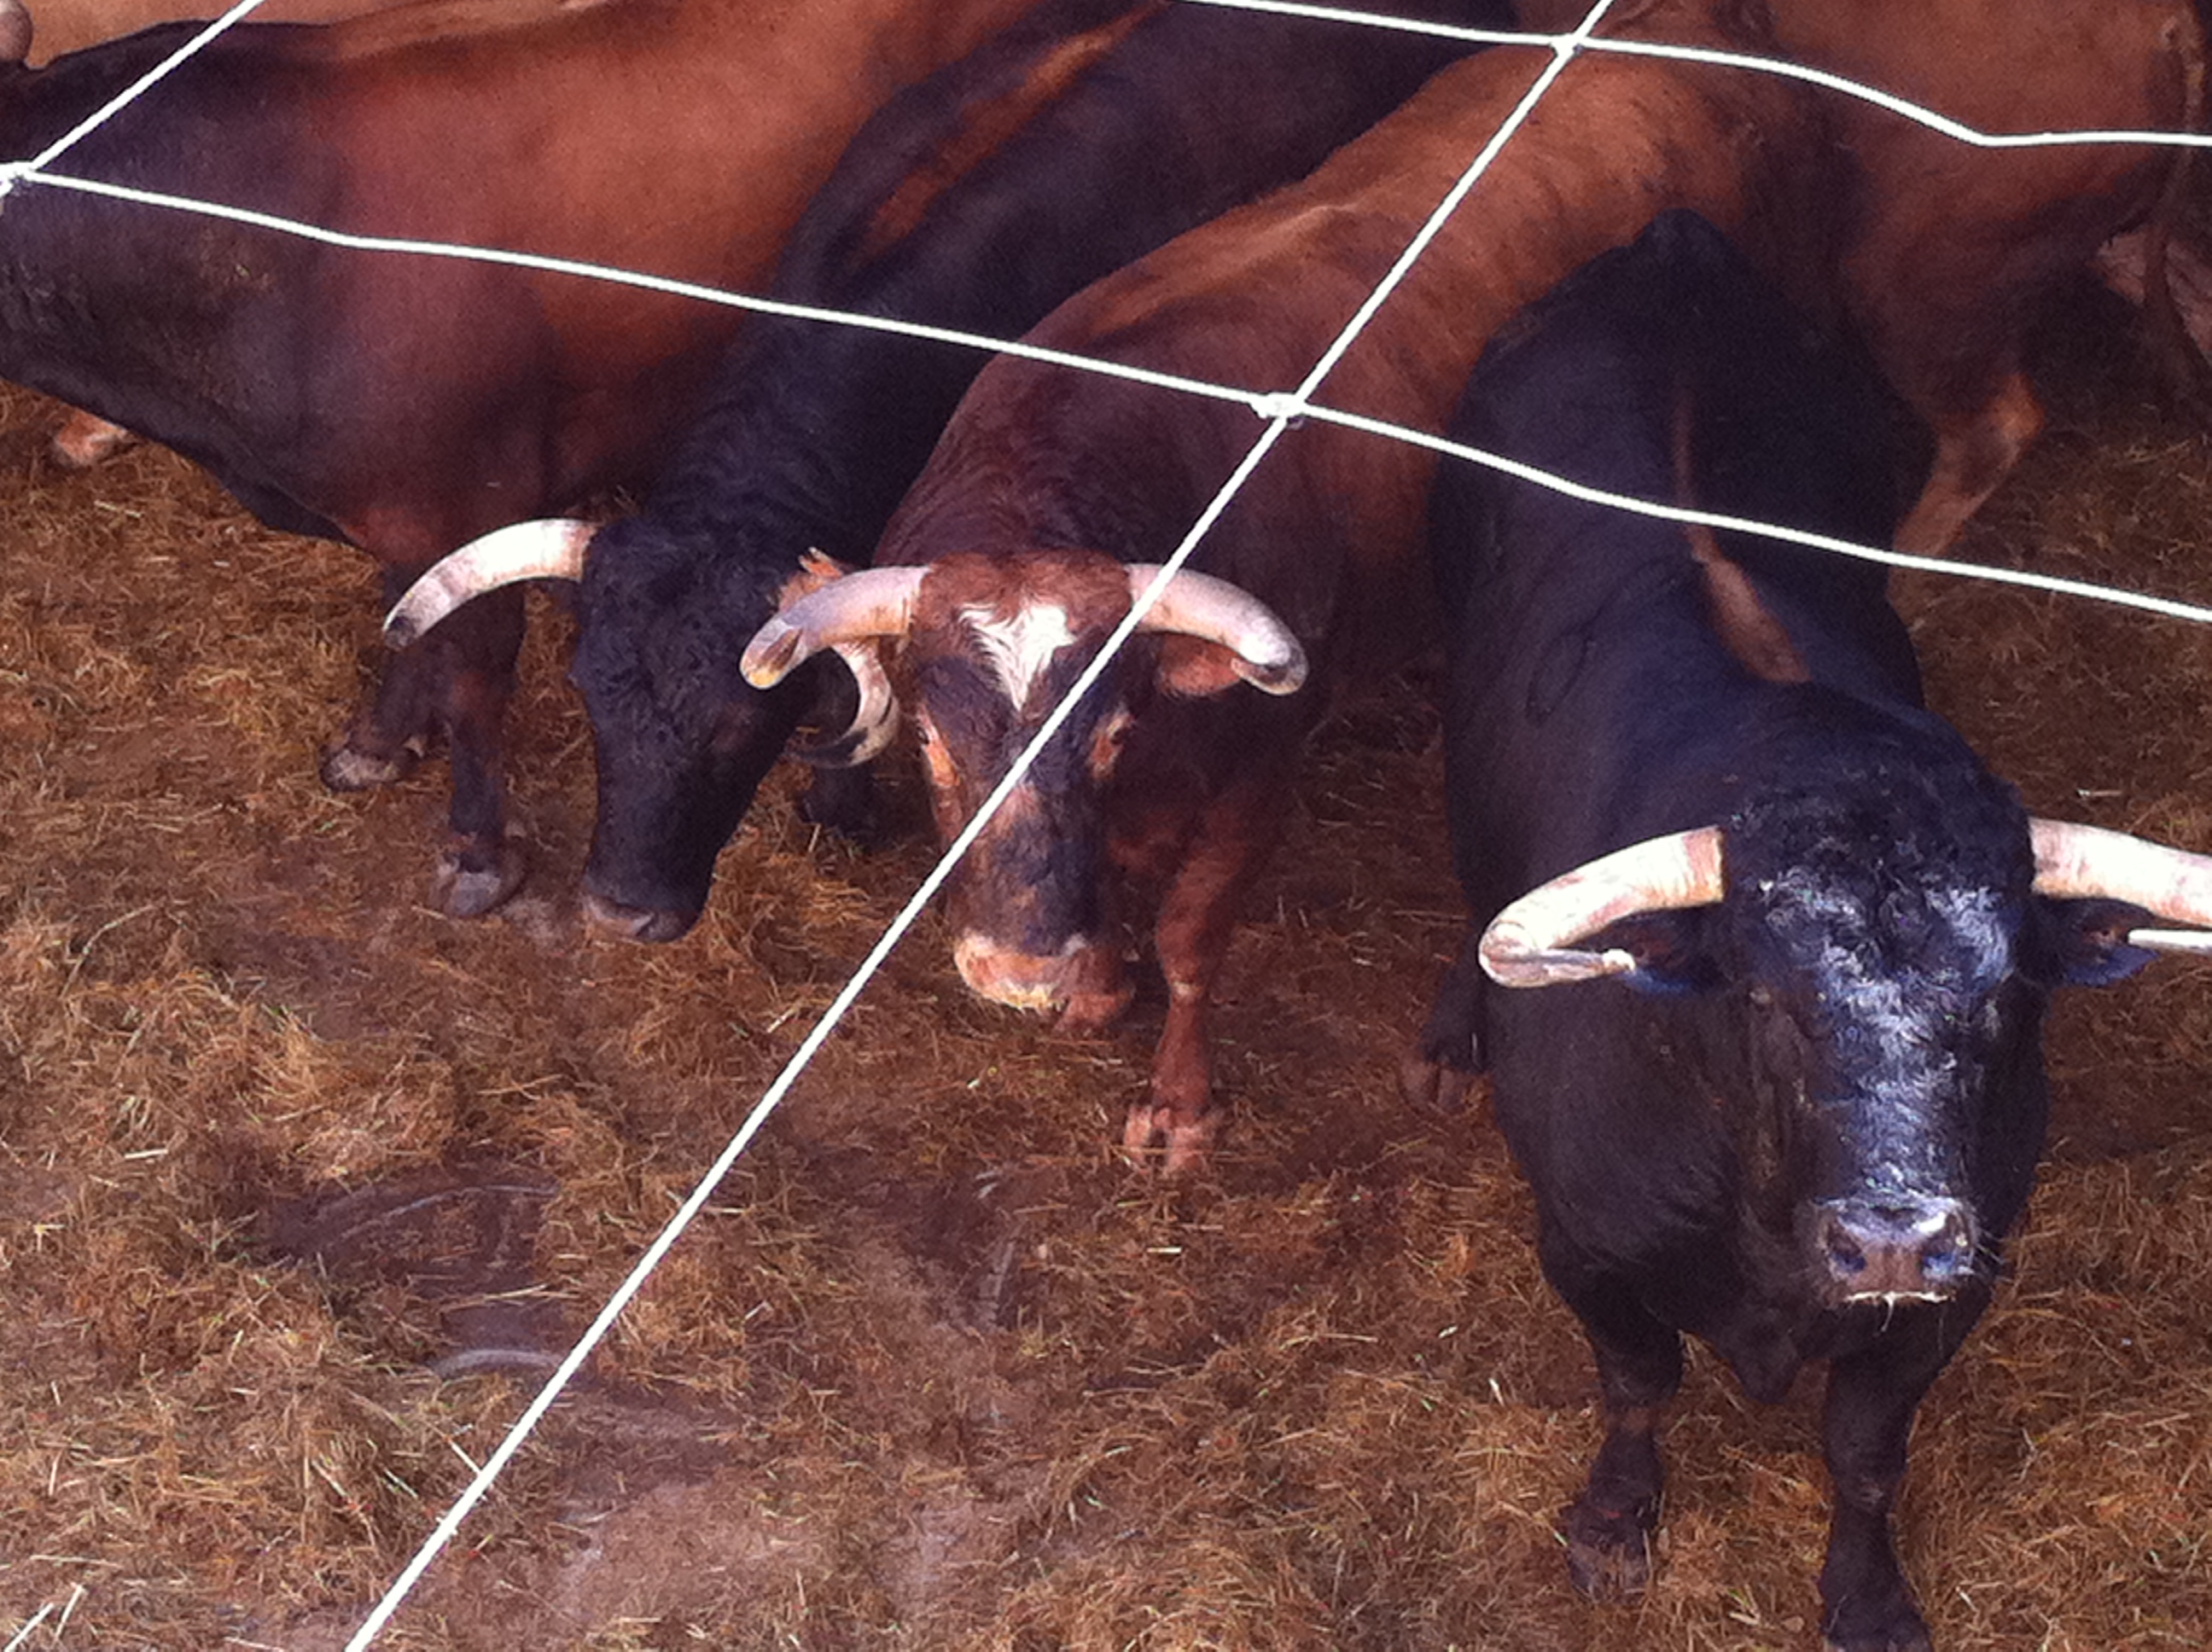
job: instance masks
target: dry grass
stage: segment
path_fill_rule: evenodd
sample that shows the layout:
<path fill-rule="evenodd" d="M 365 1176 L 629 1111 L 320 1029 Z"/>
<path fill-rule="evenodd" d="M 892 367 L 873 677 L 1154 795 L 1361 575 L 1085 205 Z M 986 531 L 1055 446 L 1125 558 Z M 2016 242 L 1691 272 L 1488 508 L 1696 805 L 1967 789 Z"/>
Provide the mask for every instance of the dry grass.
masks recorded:
<path fill-rule="evenodd" d="M 1405 683 L 1352 709 L 1315 756 L 1290 843 L 1233 960 L 1220 1063 L 1238 1123 L 1213 1180 L 1170 1190 L 1125 1169 L 1105 1146 L 1143 1076 L 1156 1008 L 1111 1039 L 1061 1043 L 964 997 L 927 923 L 385 1643 L 396 1649 L 723 1647 L 1734 1649 L 1807 1647 L 1826 1503 L 1809 1400 L 1760 1412 L 1701 1361 L 1678 1408 L 1663 1564 L 1641 1604 L 1593 1608 L 1567 1589 L 1551 1527 L 1594 1440 L 1586 1355 L 1534 1267 L 1527 1201 L 1486 1118 L 1440 1126 L 1401 1111 L 1389 1073 L 1456 926 L 1443 850 L 1432 720 Z M 589 744 L 559 678 L 559 616 L 529 653 L 514 787 L 542 872 L 510 918 L 459 926 L 422 909 L 444 777 L 337 799 L 313 782 L 315 745 L 341 721 L 373 647 L 369 572 L 353 553 L 260 531 L 179 462 L 144 452 L 82 479 L 46 473 L 33 454 L 49 407 L 11 394 L 0 423 L 0 1640 L 52 1602 L 34 1648 L 335 1647 L 520 1405 L 522 1377 L 429 1374 L 489 1322 L 514 1345 L 580 1325 L 712 1155 L 922 867 L 914 838 L 871 858 L 814 838 L 777 788 L 734 845 L 700 932 L 668 950 L 585 944 L 563 905 L 589 824 Z M 2052 1032 L 2057 1141 L 2002 1301 L 1923 1412 L 1903 1522 L 1908 1559 L 1946 1649 L 2196 1647 L 2212 1617 L 2212 1100 L 2205 1093 L 2212 975 L 2172 963 L 2128 987 L 2068 1000 Z M 2210 847 L 2212 641 L 2178 625 L 1925 579 L 1904 588 L 1938 699 L 2039 808 Z M 2201 538 L 2212 446 L 2148 404 L 2094 306 L 2053 350 L 2061 427 L 1973 534 L 1970 553 L 2212 598 Z"/>

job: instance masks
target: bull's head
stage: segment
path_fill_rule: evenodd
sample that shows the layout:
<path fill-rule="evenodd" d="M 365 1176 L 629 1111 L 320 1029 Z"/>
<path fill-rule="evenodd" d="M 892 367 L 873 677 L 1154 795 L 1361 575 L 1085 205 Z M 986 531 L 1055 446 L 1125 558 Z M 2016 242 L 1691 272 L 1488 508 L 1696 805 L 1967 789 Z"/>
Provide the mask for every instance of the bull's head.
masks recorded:
<path fill-rule="evenodd" d="M 2212 860 L 2096 829 L 2034 820 L 2023 833 L 2016 812 L 2008 826 L 1963 851 L 1954 838 L 1932 857 L 1923 836 L 1792 833 L 1787 822 L 1741 819 L 1641 842 L 1587 864 L 1527 894 L 1497 915 L 1480 942 L 1484 969 L 1503 986 L 1531 987 L 1618 976 L 1646 987 L 1737 993 L 1741 1000 L 1742 1072 L 1757 1095 L 1745 1107 L 1781 1180 L 1808 1271 L 1827 1302 L 1944 1298 L 1986 1272 L 1987 1242 L 2014 1213 L 1975 1208 L 1976 1157 L 2039 1138 L 2039 1029 L 2042 990 L 2065 981 L 2100 984 L 2133 972 L 2156 946 L 2201 947 L 2209 937 L 2145 927 L 2153 920 L 2212 926 Z M 2032 1133 L 1998 1115 L 2007 1107 L 2038 1108 Z"/>
<path fill-rule="evenodd" d="M 750 686 L 739 672 L 733 642 L 772 617 L 778 605 L 825 585 L 844 570 L 811 551 L 796 568 L 764 568 L 749 559 L 703 557 L 642 518 L 598 528 L 569 519 L 530 522 L 500 530 L 453 552 L 425 574 L 394 607 L 385 629 L 392 646 L 405 647 L 474 596 L 523 580 L 546 579 L 579 585 L 579 637 L 570 672 L 591 716 L 597 756 L 598 811 L 584 878 L 584 914 L 601 931 L 641 941 L 671 941 L 688 931 L 704 906 L 716 858 L 794 731 L 817 705 L 851 708 L 839 734 L 798 754 L 807 761 L 842 765 L 866 762 L 896 731 L 896 705 L 868 648 L 839 647 L 852 681 L 835 682 L 822 666 L 771 694 Z"/>
<path fill-rule="evenodd" d="M 1298 688 L 1306 665 L 1299 642 L 1265 606 L 1234 585 L 1185 572 L 1172 579 L 1139 629 L 1158 641 L 1116 662 L 1078 705 L 946 883 L 947 904 L 962 976 L 979 994 L 1021 1007 L 1063 1011 L 1069 1025 L 1096 1025 L 1117 1011 L 1127 995 L 1106 884 L 1107 786 L 1147 761 L 1141 734 L 1155 696 L 1217 695 L 1241 680 L 1279 695 Z M 793 604 L 757 634 L 744 654 L 748 680 L 769 688 L 822 647 L 898 641 L 902 685 L 921 743 L 939 835 L 948 842 L 965 826 L 1158 571 L 1091 552 L 1032 551 L 1012 555 L 955 554 L 924 567 L 884 568 L 850 576 Z"/>

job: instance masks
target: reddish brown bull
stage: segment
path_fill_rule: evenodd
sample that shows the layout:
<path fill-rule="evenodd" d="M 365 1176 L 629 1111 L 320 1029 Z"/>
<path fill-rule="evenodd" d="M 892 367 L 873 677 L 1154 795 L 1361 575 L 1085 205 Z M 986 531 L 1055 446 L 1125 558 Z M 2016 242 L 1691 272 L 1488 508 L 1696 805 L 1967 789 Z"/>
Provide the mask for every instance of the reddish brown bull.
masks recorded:
<path fill-rule="evenodd" d="M 1848 227 L 1836 291 L 1890 381 L 1936 435 L 1936 464 L 1917 503 L 1897 529 L 1900 550 L 1937 554 L 2008 472 L 2042 426 L 2042 411 L 2021 367 L 2021 337 L 2044 305 L 2096 259 L 2100 246 L 2175 197 L 2190 151 L 2130 144 L 1990 150 L 1967 146 L 1862 100 L 1826 91 L 1815 94 L 1847 159 L 1839 214 Z M 2191 0 L 1766 0 L 1784 56 L 1895 94 L 1982 131 L 2189 131 L 2201 125 L 2204 40 Z M 2161 237 L 2154 235 L 2115 276 L 2141 302 L 2146 254 L 2154 302 L 2163 300 Z M 1519 0 L 1518 13 L 1527 26 L 1564 30 L 1589 9 L 1578 0 Z M 1954 302 L 1899 301 L 1914 292 L 1952 295 Z"/>
<path fill-rule="evenodd" d="M 1315 422 L 1288 434 L 1197 554 L 1210 582 L 1177 600 L 1164 635 L 1140 639 L 1117 660 L 947 885 L 961 969 L 979 993 L 1092 1025 L 1125 1001 L 1122 931 L 1133 892 L 1158 898 L 1152 938 L 1170 996 L 1148 1097 L 1132 1109 L 1124 1139 L 1133 1150 L 1164 1145 L 1170 1169 L 1196 1163 L 1214 1132 L 1206 1023 L 1236 908 L 1280 823 L 1291 766 L 1334 681 L 1395 660 L 1419 642 L 1429 604 L 1419 540 L 1432 461 L 1419 451 Z M 747 675 L 764 687 L 822 647 L 896 638 L 893 673 L 921 730 L 941 830 L 959 827 L 1130 600 L 1131 564 L 1164 557 L 1261 432 L 1251 410 L 1002 358 L 980 376 L 878 549 L 878 566 L 798 602 L 755 637 Z M 1816 189 L 1820 153 L 1796 90 L 1769 78 L 1610 56 L 1574 63 L 1322 389 L 1330 404 L 1425 429 L 1440 429 L 1480 345 L 1512 313 L 1595 252 L 1633 238 L 1656 210 L 1689 203 L 1786 262 L 1797 228 L 1814 220 L 1792 191 Z M 1498 51 L 1445 70 L 1406 106 L 1301 184 L 1191 234 L 1066 303 L 1029 337 L 1038 344 L 1261 390 L 1298 384 L 1543 67 L 1535 53 Z M 1646 15 L 1717 43 L 1754 39 L 1737 9 L 1674 0 Z M 1317 680 L 1294 695 L 1296 642 Z"/>
<path fill-rule="evenodd" d="M 194 457 L 270 525 L 360 544 L 386 567 L 389 598 L 456 544 L 612 484 L 645 481 L 739 312 L 611 285 L 473 264 L 361 253 L 27 183 L 11 193 L 0 222 L 0 371 Z M 856 127 L 896 88 L 962 53 L 1032 0 L 610 0 L 599 6 L 456 33 L 448 7 L 410 7 L 318 28 L 240 25 L 69 154 L 58 169 L 367 233 L 526 250 L 738 288 L 762 284 L 787 231 Z M 455 914 L 484 911 L 515 886 L 522 862 L 505 836 L 497 744 L 522 623 L 519 593 L 503 592 L 395 662 L 324 770 L 342 788 L 397 777 L 442 732 L 453 750 L 454 793 L 444 902 Z M 0 66 L 0 156 L 29 156 L 183 41 L 189 29 L 171 24 L 32 70 Z"/>
<path fill-rule="evenodd" d="M 37 67 L 61 56 L 161 23 L 214 18 L 229 9 L 216 0 L 40 0 L 35 16 L 36 27 L 27 61 Z M 255 23 L 326 23 L 408 5 L 422 7 L 425 21 L 434 7 L 444 20 L 436 26 L 447 32 L 472 32 L 527 17 L 580 9 L 609 0 L 264 0 L 250 15 Z"/>

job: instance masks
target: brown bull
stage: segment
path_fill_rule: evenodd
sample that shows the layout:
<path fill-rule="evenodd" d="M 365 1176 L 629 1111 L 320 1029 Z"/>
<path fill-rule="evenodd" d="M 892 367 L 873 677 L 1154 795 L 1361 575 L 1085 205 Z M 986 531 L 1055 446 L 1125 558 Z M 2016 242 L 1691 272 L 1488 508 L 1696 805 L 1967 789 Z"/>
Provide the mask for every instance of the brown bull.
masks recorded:
<path fill-rule="evenodd" d="M 25 183 L 0 216 L 0 372 L 193 457 L 271 525 L 356 543 L 386 565 L 389 597 L 455 544 L 611 485 L 647 481 L 739 312 L 604 283 L 466 263 L 327 248 L 276 234 Z M 453 7 L 413 6 L 317 28 L 240 25 L 67 155 L 56 170 L 264 211 L 348 231 L 532 251 L 740 289 L 763 286 L 789 228 L 859 125 L 896 89 L 963 53 L 1034 0 L 607 0 L 604 4 L 455 33 Z M 505 840 L 498 736 L 522 624 L 519 592 L 506 592 L 389 666 L 378 694 L 325 764 L 331 785 L 361 787 L 402 774 L 438 734 L 450 741 L 455 785 L 444 904 L 464 915 L 496 904 L 521 877 L 520 854 Z M 183 42 L 188 26 L 171 25 L 64 58 L 41 70 L 0 65 L 0 156 L 28 157 Z"/>
<path fill-rule="evenodd" d="M 1093 1025 L 1127 1000 L 1122 935 L 1140 897 L 1158 899 L 1152 937 L 1170 996 L 1148 1096 L 1132 1108 L 1124 1139 L 1133 1150 L 1164 1145 L 1170 1169 L 1195 1165 L 1214 1133 L 1206 1020 L 1236 908 L 1280 825 L 1294 756 L 1335 681 L 1396 661 L 1427 634 L 1421 526 L 1432 460 L 1420 451 L 1316 422 L 1288 434 L 1198 552 L 1205 623 L 1171 619 L 1120 657 L 947 885 L 961 969 L 979 993 Z M 980 376 L 878 549 L 878 566 L 795 604 L 754 639 L 747 674 L 764 685 L 819 648 L 872 637 L 899 641 L 891 668 L 921 733 L 940 829 L 958 828 L 1132 598 L 1128 568 L 1166 555 L 1261 432 L 1251 410 L 1003 357 Z M 1821 154 L 1798 93 L 1774 79 L 1615 56 L 1575 62 L 1321 391 L 1333 406 L 1439 431 L 1482 343 L 1516 311 L 1598 252 L 1630 240 L 1665 206 L 1691 204 L 1793 267 L 1817 261 L 1801 241 Z M 1544 66 L 1534 52 L 1504 50 L 1457 64 L 1304 183 L 1192 233 L 1069 301 L 1029 336 L 1037 344 L 1264 391 L 1298 384 Z M 1650 15 L 1720 44 L 1757 39 L 1735 8 L 1676 1 Z M 1291 643 L 1311 662 L 1315 684 L 1287 695 L 1299 673 Z"/>
<path fill-rule="evenodd" d="M 1862 100 L 1824 90 L 1815 94 L 1847 161 L 1838 207 L 1846 231 L 1835 290 L 1887 379 L 1936 433 L 1936 465 L 1917 506 L 1898 526 L 1897 546 L 1922 555 L 1942 552 L 2039 432 L 2043 412 L 2021 367 L 2021 337 L 2048 300 L 2097 261 L 2100 247 L 2173 201 L 2188 166 L 2188 150 L 2153 146 L 2101 145 L 1992 150 L 1969 146 Z M 1782 56 L 1893 93 L 1986 133 L 2192 130 L 2202 124 L 2204 40 L 2191 0 L 1765 0 Z M 2161 233 L 2118 249 L 2112 283 L 2142 303 L 2148 286 L 2154 323 L 2167 326 Z M 1519 0 L 1517 13 L 1528 27 L 1566 30 L 1589 9 L 1576 0 Z M 1950 295 L 1955 301 L 1911 302 L 1912 294 Z M 1651 33 L 1670 39 L 1656 15 Z"/>

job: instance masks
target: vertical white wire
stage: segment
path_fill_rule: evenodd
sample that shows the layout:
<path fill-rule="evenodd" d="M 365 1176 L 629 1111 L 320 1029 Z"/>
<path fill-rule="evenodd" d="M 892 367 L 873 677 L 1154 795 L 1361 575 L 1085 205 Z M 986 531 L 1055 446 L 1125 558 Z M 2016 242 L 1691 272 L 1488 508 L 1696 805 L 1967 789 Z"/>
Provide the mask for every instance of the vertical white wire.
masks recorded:
<path fill-rule="evenodd" d="M 899 913 L 750 1114 L 712 1167 L 613 1294 L 346 1646 L 346 1652 L 364 1652 L 495 1480 L 660 1261 L 696 1216 L 849 1008 L 1090 689 L 1098 681 L 1164 591 L 1304 407 L 1305 398 L 1343 355 L 1528 116 L 1614 0 L 1597 0 L 1578 30 L 1558 42 L 1551 63 L 1454 185 L 1403 254 L 1323 354 L 1297 392 L 1275 409 L 1258 438 L 1157 574 Z"/>
<path fill-rule="evenodd" d="M 26 1623 L 7 1644 L 4 1652 L 16 1652 L 26 1644 L 31 1636 L 54 1610 L 54 1604 L 51 1600 L 40 1607 L 38 1613 Z"/>

